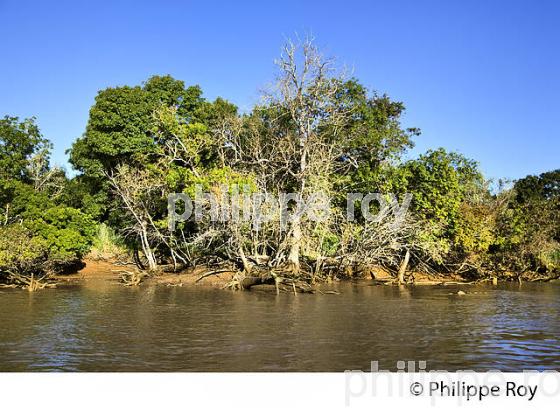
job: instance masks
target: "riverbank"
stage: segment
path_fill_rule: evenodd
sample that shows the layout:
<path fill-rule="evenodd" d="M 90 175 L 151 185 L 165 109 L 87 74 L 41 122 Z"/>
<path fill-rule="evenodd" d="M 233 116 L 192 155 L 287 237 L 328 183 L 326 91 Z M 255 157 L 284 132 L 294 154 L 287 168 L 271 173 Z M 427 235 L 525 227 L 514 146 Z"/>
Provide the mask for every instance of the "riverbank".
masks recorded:
<path fill-rule="evenodd" d="M 191 268 L 178 272 L 164 272 L 148 277 L 143 281 L 164 286 L 206 286 L 222 288 L 232 281 L 236 273 L 232 270 L 218 269 L 214 270 L 201 266 L 202 267 Z M 61 283 L 70 282 L 98 280 L 107 281 L 121 282 L 120 277 L 122 273 L 135 271 L 136 267 L 131 263 L 125 263 L 108 260 L 92 259 L 86 259 L 84 267 L 75 273 L 66 275 L 59 275 L 54 278 Z M 467 285 L 475 283 L 466 280 L 458 275 L 430 275 L 423 273 L 415 272 L 410 274 L 407 285 L 428 286 Z M 369 270 L 363 274 L 341 279 L 337 277 L 327 279 L 329 283 L 350 280 L 362 280 L 369 281 L 373 284 L 384 285 L 391 285 L 396 284 L 396 279 L 385 269 L 377 267 Z M 269 285 L 257 285 L 256 289 L 267 290 Z"/>

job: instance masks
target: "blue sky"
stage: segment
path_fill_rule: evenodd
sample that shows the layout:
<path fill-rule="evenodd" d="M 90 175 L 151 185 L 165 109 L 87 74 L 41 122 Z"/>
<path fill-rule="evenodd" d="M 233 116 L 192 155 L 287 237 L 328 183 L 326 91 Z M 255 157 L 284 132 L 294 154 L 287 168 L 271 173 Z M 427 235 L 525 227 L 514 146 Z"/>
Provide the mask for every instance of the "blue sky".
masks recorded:
<path fill-rule="evenodd" d="M 423 132 L 410 156 L 439 146 L 458 151 L 479 161 L 486 176 L 516 178 L 560 167 L 560 141 L 557 123 L 560 117 L 560 2 L 552 1 L 319 1 L 309 2 L 287 1 L 247 1 L 211 2 L 193 1 L 37 2 L 0 0 L 0 36 L 2 43 L 0 70 L 0 115 L 36 116 L 44 135 L 55 143 L 54 163 L 66 165 L 65 149 L 84 131 L 90 107 L 98 90 L 109 86 L 138 84 L 153 74 L 169 74 L 190 84 L 200 84 L 209 99 L 222 95 L 247 110 L 258 98 L 259 92 L 273 77 L 273 62 L 285 38 L 298 33 L 313 33 L 323 50 L 354 70 L 354 74 L 366 85 L 405 103 L 407 110 L 403 124 L 421 128 Z"/>

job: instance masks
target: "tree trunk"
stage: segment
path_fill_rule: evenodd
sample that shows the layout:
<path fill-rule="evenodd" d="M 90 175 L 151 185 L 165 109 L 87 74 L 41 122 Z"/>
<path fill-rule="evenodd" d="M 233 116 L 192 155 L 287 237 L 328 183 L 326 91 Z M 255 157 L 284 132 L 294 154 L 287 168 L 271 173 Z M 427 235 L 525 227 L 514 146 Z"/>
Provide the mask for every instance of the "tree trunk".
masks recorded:
<path fill-rule="evenodd" d="M 294 219 L 292 226 L 292 235 L 289 255 L 288 258 L 288 263 L 294 274 L 299 273 L 300 267 L 300 263 L 299 259 L 301 244 L 302 237 L 301 226 L 301 222 L 299 216 Z"/>
<path fill-rule="evenodd" d="M 252 265 L 251 264 L 247 258 L 243 248 L 242 245 L 239 245 L 238 248 L 238 252 L 242 262 L 244 271 L 246 273 L 250 273 L 252 269 Z"/>
<path fill-rule="evenodd" d="M 405 283 L 404 278 L 409 261 L 410 257 L 410 253 L 408 249 L 407 249 L 404 260 L 403 261 L 400 266 L 398 273 L 398 280 L 399 284 L 403 284 Z"/>
<path fill-rule="evenodd" d="M 298 203 L 295 209 L 295 216 L 292 223 L 292 235 L 290 247 L 290 251 L 288 257 L 288 262 L 293 274 L 298 274 L 300 270 L 300 254 L 302 238 L 301 217 L 300 211 L 302 211 L 303 203 Z M 305 174 L 307 166 L 307 148 L 308 134 L 304 127 L 301 125 L 300 130 L 299 143 L 301 148 L 300 165 L 300 175 L 298 183 L 299 187 L 299 202 L 303 201 L 306 183 Z M 301 120 L 299 124 L 302 124 L 306 121 Z"/>
<path fill-rule="evenodd" d="M 153 271 L 157 270 L 157 262 L 153 251 L 150 246 L 148 239 L 148 234 L 146 228 L 142 226 L 141 237 L 142 248 L 148 263 L 148 270 Z"/>

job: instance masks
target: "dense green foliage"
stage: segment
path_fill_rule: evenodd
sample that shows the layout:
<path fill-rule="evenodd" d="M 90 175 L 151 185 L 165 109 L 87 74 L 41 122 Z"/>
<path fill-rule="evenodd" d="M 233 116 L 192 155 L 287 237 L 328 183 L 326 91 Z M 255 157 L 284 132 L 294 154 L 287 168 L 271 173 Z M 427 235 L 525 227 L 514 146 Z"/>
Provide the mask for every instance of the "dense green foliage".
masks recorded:
<path fill-rule="evenodd" d="M 21 121 L 16 117 L 5 116 L 0 122 L 0 174 L 2 181 L 13 180 L 29 180 L 30 176 L 28 167 L 30 158 L 41 150 L 41 147 L 49 144 L 42 136 L 33 118 Z"/>
<path fill-rule="evenodd" d="M 517 272 L 531 271 L 546 272 L 559 272 L 560 265 L 560 170 L 543 173 L 538 176 L 528 176 L 516 182 L 509 199 L 498 219 L 498 238 L 495 249 L 499 264 L 504 265 Z"/>
<path fill-rule="evenodd" d="M 96 230 L 96 225 L 92 217 L 81 211 L 66 204 L 61 193 L 68 182 L 62 170 L 49 167 L 48 160 L 50 144 L 42 136 L 33 119 L 21 121 L 14 117 L 5 117 L 0 123 L 0 160 L 4 166 L 0 184 L 0 204 L 2 211 L 0 231 L 0 275 L 5 276 L 12 273 L 42 273 L 55 272 L 77 262 L 88 252 Z"/>
<path fill-rule="evenodd" d="M 263 260 L 270 266 L 289 266 L 296 271 L 301 263 L 316 271 L 324 260 L 335 260 L 339 267 L 366 263 L 379 264 L 396 272 L 410 253 L 412 269 L 474 277 L 518 275 L 531 272 L 549 277 L 560 274 L 560 170 L 525 177 L 508 187 L 492 190 L 474 161 L 441 148 L 427 152 L 412 160 L 403 158 L 421 132 L 417 128 L 404 129 L 400 123 L 405 104 L 368 90 L 355 79 L 348 80 L 327 71 L 318 54 L 307 45 L 303 61 L 308 69 L 303 77 L 293 49 L 288 47 L 281 63 L 278 87 L 245 115 L 225 99 L 204 100 L 201 89 L 168 76 L 152 76 L 143 85 L 108 88 L 97 93 L 84 135 L 76 140 L 69 152 L 70 162 L 80 174 L 68 180 L 63 171 L 49 166 L 50 143 L 43 138 L 33 119 L 4 118 L 0 123 L 0 204 L 3 210 L 0 232 L 0 272 L 48 271 L 80 259 L 89 251 L 98 231 L 98 249 L 114 249 L 109 242 L 119 242 L 118 250 L 125 245 L 143 256 L 136 260 L 154 270 L 161 263 L 198 264 L 218 260 L 234 262 L 246 271 Z M 294 217 L 287 233 L 267 222 L 258 233 L 249 224 L 207 220 L 180 222 L 175 232 L 168 228 L 167 195 L 178 191 L 194 197 L 197 184 L 210 192 L 219 192 L 224 185 L 230 194 L 235 187 L 270 193 L 295 192 L 304 196 L 316 189 L 328 193 L 332 199 L 330 219 L 320 224 Z M 413 199 L 403 227 L 397 232 L 386 222 L 367 223 L 359 214 L 356 221 L 344 221 L 347 192 L 394 194 L 401 200 L 410 192 Z"/>

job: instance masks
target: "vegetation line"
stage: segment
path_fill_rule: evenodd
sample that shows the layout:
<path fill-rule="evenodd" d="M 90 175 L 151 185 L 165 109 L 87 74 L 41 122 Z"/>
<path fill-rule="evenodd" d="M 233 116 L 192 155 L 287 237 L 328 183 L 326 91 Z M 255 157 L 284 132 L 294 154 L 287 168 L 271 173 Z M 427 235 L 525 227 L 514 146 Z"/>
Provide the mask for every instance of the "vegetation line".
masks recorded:
<path fill-rule="evenodd" d="M 35 290 L 51 285 L 51 275 L 75 271 L 87 254 L 94 258 L 113 257 L 124 263 L 133 260 L 138 269 L 120 271 L 123 282 L 135 286 L 145 278 L 168 267 L 175 271 L 186 267 L 207 266 L 209 270 L 197 280 L 228 270 L 236 272 L 228 288 L 247 289 L 255 283 L 272 283 L 278 291 L 310 292 L 315 282 L 370 274 L 375 266 L 391 272 L 398 283 L 414 283 L 415 273 L 428 273 L 471 281 L 500 278 L 548 280 L 560 275 L 560 169 L 510 182 L 485 180 L 475 161 L 441 148 L 429 151 L 412 160 L 403 159 L 421 133 L 419 129 L 401 127 L 404 104 L 373 92 L 338 68 L 335 60 L 322 55 L 311 40 L 295 44 L 288 41 L 277 61 L 276 82 L 249 112 L 241 114 L 236 106 L 221 97 L 208 102 L 199 86 L 188 86 L 170 76 L 153 76 L 141 85 L 112 87 L 100 91 L 90 111 L 85 133 L 73 143 L 68 156 L 78 175 L 69 179 L 61 168 L 49 166 L 51 143 L 42 136 L 35 120 L 6 116 L 0 122 L 0 283 L 16 285 Z M 274 218 L 261 224 L 258 230 L 247 220 L 211 219 L 213 203 L 201 201 L 202 217 L 178 222 L 172 230 L 168 223 L 168 195 L 179 192 L 195 199 L 197 185 L 210 193 L 231 192 L 239 186 L 247 190 L 240 193 L 291 193 L 305 199 L 320 191 L 330 198 L 327 216 L 318 222 L 300 214 L 296 206 L 288 206 L 289 224 L 284 230 Z M 370 221 L 365 215 L 381 211 L 378 201 L 367 204 L 362 196 L 349 203 L 346 193 L 376 193 L 399 205 L 408 193 L 413 196 L 407 213 L 396 225 L 392 211 Z M 226 195 L 219 197 L 218 209 L 233 209 L 237 204 Z M 357 211 L 353 220 L 346 217 L 349 205 Z"/>

